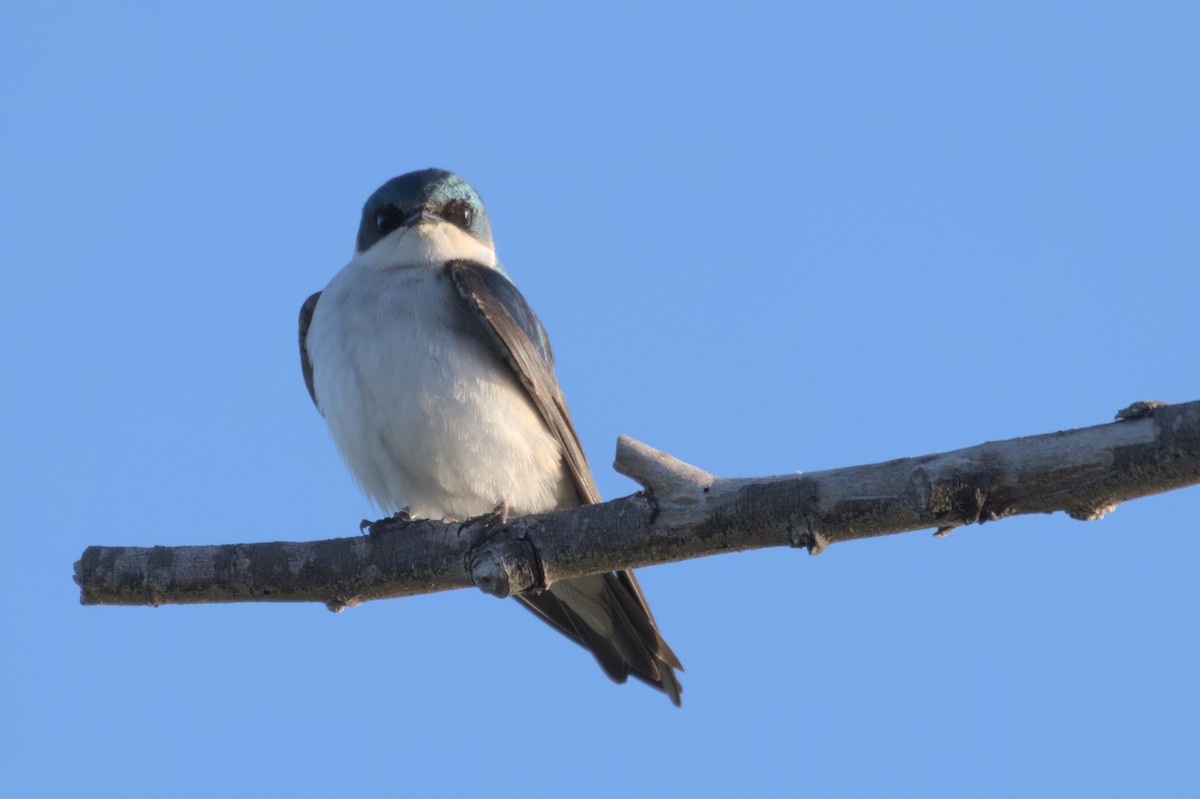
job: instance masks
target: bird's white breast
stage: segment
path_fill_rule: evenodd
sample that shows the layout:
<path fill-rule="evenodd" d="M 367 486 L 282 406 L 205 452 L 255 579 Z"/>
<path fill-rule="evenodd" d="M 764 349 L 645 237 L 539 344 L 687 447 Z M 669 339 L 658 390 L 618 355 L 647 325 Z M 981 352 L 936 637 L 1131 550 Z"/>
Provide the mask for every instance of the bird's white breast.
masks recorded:
<path fill-rule="evenodd" d="M 317 400 L 341 455 L 368 498 L 387 512 L 407 506 L 415 517 L 466 517 L 483 513 L 505 500 L 514 514 L 534 513 L 579 502 L 563 463 L 561 449 L 508 366 L 483 336 L 483 329 L 459 297 L 445 270 L 432 265 L 385 269 L 358 256 L 333 278 L 317 303 L 307 339 Z"/>

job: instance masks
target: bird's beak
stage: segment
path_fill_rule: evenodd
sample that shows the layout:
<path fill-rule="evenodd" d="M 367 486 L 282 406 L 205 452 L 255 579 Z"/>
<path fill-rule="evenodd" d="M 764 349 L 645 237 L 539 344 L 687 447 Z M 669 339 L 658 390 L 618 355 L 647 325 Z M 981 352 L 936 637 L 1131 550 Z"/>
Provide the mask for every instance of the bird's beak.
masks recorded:
<path fill-rule="evenodd" d="M 423 224 L 428 224 L 445 221 L 442 218 L 424 209 L 423 209 L 409 216 L 403 223 L 404 227 L 414 227 Z"/>

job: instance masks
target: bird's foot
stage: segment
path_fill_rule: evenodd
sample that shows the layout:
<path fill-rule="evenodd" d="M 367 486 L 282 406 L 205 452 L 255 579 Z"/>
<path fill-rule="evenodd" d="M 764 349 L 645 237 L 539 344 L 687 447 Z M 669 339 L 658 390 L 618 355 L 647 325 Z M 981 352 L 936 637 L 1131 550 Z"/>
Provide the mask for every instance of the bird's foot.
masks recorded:
<path fill-rule="evenodd" d="M 506 501 L 501 501 L 493 510 L 491 513 L 487 514 L 482 518 L 486 519 L 489 527 L 497 527 L 505 525 L 508 519 L 508 507 Z"/>
<path fill-rule="evenodd" d="M 364 533 L 373 538 L 381 531 L 391 526 L 407 524 L 413 520 L 407 508 L 403 508 L 390 516 L 374 521 L 363 519 L 360 523 L 360 533 Z"/>
<path fill-rule="evenodd" d="M 466 520 L 461 526 L 460 531 L 469 533 L 473 540 L 481 541 L 496 529 L 504 526 L 508 520 L 508 507 L 506 502 L 501 501 L 492 511 Z"/>

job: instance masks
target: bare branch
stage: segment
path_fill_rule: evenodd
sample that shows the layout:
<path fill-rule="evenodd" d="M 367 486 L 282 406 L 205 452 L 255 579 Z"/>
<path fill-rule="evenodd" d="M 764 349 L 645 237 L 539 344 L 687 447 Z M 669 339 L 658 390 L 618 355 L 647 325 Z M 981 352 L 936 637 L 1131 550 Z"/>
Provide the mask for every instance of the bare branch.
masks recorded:
<path fill-rule="evenodd" d="M 958 526 L 1022 514 L 1064 511 L 1077 520 L 1097 520 L 1122 501 L 1200 483 L 1200 401 L 1185 404 L 1137 403 L 1117 414 L 1122 421 L 1093 427 L 989 443 L 952 452 L 806 474 L 736 479 L 719 478 L 626 437 L 619 438 L 616 468 L 641 483 L 648 490 L 610 502 L 510 520 L 494 517 L 460 523 L 387 521 L 374 526 L 371 535 L 303 543 L 284 542 L 187 547 L 89 547 L 75 567 L 83 604 L 149 605 L 241 601 L 319 601 L 336 610 L 368 600 L 476 586 L 498 596 L 543 588 L 554 581 L 590 574 L 769 546 L 805 547 L 814 555 L 833 543 L 929 527 L 940 537 Z"/>

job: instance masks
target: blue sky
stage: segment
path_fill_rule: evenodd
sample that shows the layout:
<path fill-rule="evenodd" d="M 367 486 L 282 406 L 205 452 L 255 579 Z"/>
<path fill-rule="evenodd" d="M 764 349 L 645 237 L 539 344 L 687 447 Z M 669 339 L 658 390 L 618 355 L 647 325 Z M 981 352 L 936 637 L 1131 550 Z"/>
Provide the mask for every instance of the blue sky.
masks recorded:
<path fill-rule="evenodd" d="M 660 625 L 687 667 L 682 711 L 640 685 L 612 686 L 588 657 L 511 604 L 466 591 L 371 604 L 334 616 L 316 604 L 83 609 L 69 575 L 84 546 L 221 543 L 350 535 L 370 509 L 347 475 L 302 385 L 294 340 L 297 308 L 348 260 L 363 200 L 388 177 L 433 165 L 463 173 L 487 200 L 500 257 L 550 330 L 564 388 L 602 493 L 615 498 L 636 488 L 609 468 L 617 435 L 627 433 L 719 475 L 743 476 L 846 466 L 1103 422 L 1131 401 L 1200 399 L 1196 362 L 1200 194 L 1199 14 L 1194 4 L 1110 3 L 710 5 L 350 4 L 345 8 L 201 3 L 184 7 L 45 3 L 0 11 L 0 223 L 5 292 L 2 478 L 8 562 L 0 671 L 0 793 L 16 796 L 479 794 L 598 796 L 791 792 L 827 796 L 1179 795 L 1199 789 L 1196 488 L 1127 504 L 1098 524 L 1045 515 L 960 530 L 941 542 L 923 532 L 833 547 L 817 559 L 781 549 L 703 559 L 640 572 Z"/>

